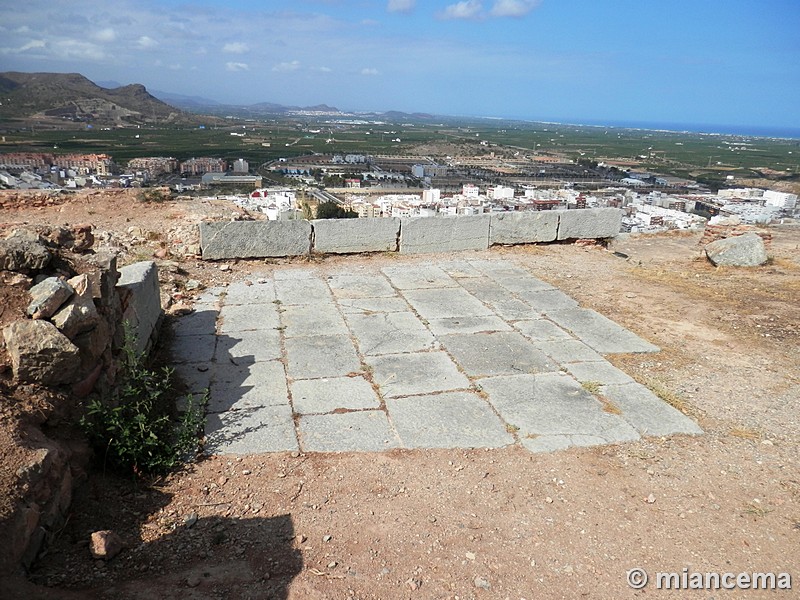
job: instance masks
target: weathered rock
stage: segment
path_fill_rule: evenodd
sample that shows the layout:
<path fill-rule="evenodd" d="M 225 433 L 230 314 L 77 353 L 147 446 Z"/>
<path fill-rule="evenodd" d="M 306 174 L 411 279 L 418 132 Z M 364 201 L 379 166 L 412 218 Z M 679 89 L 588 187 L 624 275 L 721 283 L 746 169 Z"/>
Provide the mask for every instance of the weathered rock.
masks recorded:
<path fill-rule="evenodd" d="M 615 208 L 595 208 L 593 209 L 581 209 L 556 211 L 559 215 L 558 240 L 589 238 L 594 239 L 615 237 L 620 232 L 623 210 Z"/>
<path fill-rule="evenodd" d="M 92 248 L 95 240 L 92 230 L 92 224 L 75 224 L 71 229 L 72 237 L 72 242 L 70 246 L 73 251 L 79 253 L 85 252 Z"/>
<path fill-rule="evenodd" d="M 4 328 L 3 332 L 8 352 L 11 358 L 14 377 L 21 382 L 35 382 L 44 385 L 53 385 L 70 382 L 74 377 L 80 364 L 79 349 L 50 322 L 41 320 L 33 321 L 16 321 Z"/>
<path fill-rule="evenodd" d="M 90 551 L 93 558 L 98 559 L 110 560 L 120 553 L 124 546 L 122 541 L 118 534 L 111 530 L 94 531 L 91 535 L 90 544 Z"/>
<path fill-rule="evenodd" d="M 88 275 L 84 274 L 73 278 L 68 282 L 75 291 L 69 302 L 52 316 L 52 321 L 64 335 L 71 339 L 79 334 L 93 329 L 99 321 L 99 316 L 93 300 L 91 286 Z"/>
<path fill-rule="evenodd" d="M 723 239 L 712 242 L 705 247 L 705 251 L 708 258 L 715 266 L 753 267 L 767 263 L 768 257 L 764 242 L 761 237 L 753 233 Z"/>
<path fill-rule="evenodd" d="M 490 214 L 483 215 L 450 217 L 414 217 L 402 219 L 400 243 L 400 252 L 404 254 L 446 252 L 469 250 L 484 250 L 488 248 L 489 244 Z"/>
<path fill-rule="evenodd" d="M 26 311 L 28 315 L 35 319 L 49 318 L 56 313 L 61 306 L 73 295 L 74 291 L 72 287 L 66 282 L 56 277 L 49 277 L 31 288 L 29 291 L 32 299 Z"/>
<path fill-rule="evenodd" d="M 384 218 L 382 219 L 322 219 L 313 221 L 314 233 L 314 251 L 324 253 L 351 253 L 397 251 L 400 228 L 400 218 Z"/>
<path fill-rule="evenodd" d="M 161 301 L 157 265 L 152 261 L 144 261 L 120 268 L 120 279 L 116 286 L 121 298 L 123 312 L 122 321 L 127 322 L 136 340 L 136 351 L 141 352 L 146 351 L 157 328 L 163 314 Z"/>
<path fill-rule="evenodd" d="M 44 242 L 38 234 L 27 230 L 14 230 L 8 237 L 0 241 L 0 270 L 23 271 L 38 270 L 44 268 L 50 261 L 52 257 Z"/>

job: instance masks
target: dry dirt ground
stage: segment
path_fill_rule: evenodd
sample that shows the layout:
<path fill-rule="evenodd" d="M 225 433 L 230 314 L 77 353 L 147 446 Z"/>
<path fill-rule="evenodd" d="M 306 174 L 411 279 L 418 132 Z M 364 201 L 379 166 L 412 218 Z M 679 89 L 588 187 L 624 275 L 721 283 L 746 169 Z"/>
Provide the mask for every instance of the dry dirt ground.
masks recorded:
<path fill-rule="evenodd" d="M 495 450 L 394 451 L 376 454 L 281 454 L 207 458 L 164 480 L 136 486 L 95 472 L 79 492 L 68 524 L 31 574 L 32 588 L 7 588 L 5 598 L 376 598 L 528 598 L 686 597 L 686 592 L 629 588 L 625 573 L 636 567 L 655 572 L 790 572 L 793 591 L 708 591 L 692 597 L 798 597 L 800 586 L 800 360 L 800 228 L 773 228 L 772 264 L 755 270 L 716 269 L 700 257 L 699 234 L 629 238 L 615 241 L 609 250 L 567 245 L 491 249 L 488 254 L 511 256 L 544 279 L 664 349 L 656 355 L 616 355 L 611 361 L 697 420 L 707 433 L 698 437 L 646 438 L 638 442 L 534 455 L 518 447 Z M 158 237 L 179 220 L 191 221 L 226 207 L 173 203 L 124 207 L 72 203 L 50 211 L 16 212 L 15 222 L 93 222 L 98 229 L 123 230 L 132 225 L 157 233 L 130 254 L 140 256 L 159 247 Z M 280 266 L 286 261 L 241 261 L 226 271 L 194 260 L 180 262 L 188 274 L 209 284 Z M 119 532 L 128 547 L 108 564 L 92 561 L 87 546 L 89 532 L 107 527 Z M 380 256 L 318 258 L 318 265 L 366 261 L 421 264 L 432 258 Z"/>

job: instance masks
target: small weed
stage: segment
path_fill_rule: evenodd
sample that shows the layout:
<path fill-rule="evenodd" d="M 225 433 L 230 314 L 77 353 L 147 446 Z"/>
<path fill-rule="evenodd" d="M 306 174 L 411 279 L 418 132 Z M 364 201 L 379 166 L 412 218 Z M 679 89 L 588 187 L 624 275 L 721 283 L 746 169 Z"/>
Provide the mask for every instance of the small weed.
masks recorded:
<path fill-rule="evenodd" d="M 758 431 L 743 427 L 736 427 L 729 430 L 729 435 L 743 439 L 752 440 L 754 441 L 762 439 L 762 434 Z"/>
<path fill-rule="evenodd" d="M 609 399 L 601 394 L 597 394 L 596 397 L 601 402 L 603 411 L 610 414 L 618 415 L 622 415 L 622 410 L 615 404 Z"/>
<path fill-rule="evenodd" d="M 601 383 L 597 381 L 586 381 L 581 383 L 581 387 L 585 390 L 592 394 L 596 395 L 600 394 L 601 387 Z"/>
<path fill-rule="evenodd" d="M 749 502 L 742 511 L 742 515 L 750 515 L 754 516 L 758 518 L 762 518 L 771 512 L 773 512 L 773 509 L 769 509 L 760 505 L 759 503 L 753 502 Z"/>
<path fill-rule="evenodd" d="M 279 299 L 277 299 L 273 301 L 273 304 L 277 305 L 281 305 L 282 303 L 283 302 Z"/>
<path fill-rule="evenodd" d="M 124 473 L 132 473 L 138 476 L 166 474 L 197 452 L 199 436 L 205 425 L 205 406 L 208 400 L 207 391 L 197 400 L 191 395 L 187 397 L 185 413 L 176 425 L 168 409 L 168 401 L 171 388 L 171 369 L 151 370 L 144 366 L 142 355 L 135 350 L 134 337 L 127 326 L 118 388 L 111 397 L 91 400 L 88 404 L 86 414 L 82 416 L 79 423 L 97 453 L 109 467 Z"/>
<path fill-rule="evenodd" d="M 520 429 L 517 425 L 507 424 L 506 427 L 507 432 L 513 435 L 517 434 L 518 433 Z"/>
<path fill-rule="evenodd" d="M 690 414 L 692 410 L 690 405 L 686 401 L 679 393 L 670 390 L 659 381 L 652 379 L 648 379 L 645 383 L 646 387 L 663 401 L 684 414 Z"/>
<path fill-rule="evenodd" d="M 286 328 L 285 324 L 274 328 L 276 331 L 284 331 Z"/>

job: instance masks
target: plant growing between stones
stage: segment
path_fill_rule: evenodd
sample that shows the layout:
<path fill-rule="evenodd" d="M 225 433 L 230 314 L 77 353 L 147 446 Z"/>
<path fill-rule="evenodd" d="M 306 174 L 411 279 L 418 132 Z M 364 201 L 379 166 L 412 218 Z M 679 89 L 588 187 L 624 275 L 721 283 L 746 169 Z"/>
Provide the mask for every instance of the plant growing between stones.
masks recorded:
<path fill-rule="evenodd" d="M 187 396 L 186 411 L 176 423 L 169 409 L 172 369 L 166 367 L 156 370 L 146 368 L 143 355 L 135 349 L 135 337 L 126 325 L 119 380 L 120 384 L 109 398 L 94 398 L 88 403 L 85 415 L 80 418 L 80 425 L 104 465 L 122 473 L 132 473 L 138 476 L 164 474 L 193 457 L 197 450 L 199 439 L 205 424 L 205 406 L 208 400 L 208 389 L 198 398 Z"/>

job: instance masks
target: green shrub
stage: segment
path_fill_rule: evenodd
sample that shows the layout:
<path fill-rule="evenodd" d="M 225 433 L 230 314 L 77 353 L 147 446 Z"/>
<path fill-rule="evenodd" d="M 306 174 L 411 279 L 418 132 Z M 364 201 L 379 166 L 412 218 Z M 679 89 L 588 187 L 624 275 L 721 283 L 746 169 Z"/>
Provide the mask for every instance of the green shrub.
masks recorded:
<path fill-rule="evenodd" d="M 173 419 L 169 406 L 172 370 L 168 368 L 150 370 L 145 367 L 142 355 L 135 350 L 133 339 L 127 328 L 118 388 L 110 398 L 92 400 L 88 403 L 86 414 L 80 419 L 80 424 L 104 466 L 123 473 L 132 473 L 138 476 L 165 474 L 193 456 L 197 450 L 199 438 L 205 424 L 205 406 L 208 400 L 208 390 L 198 399 L 189 394 L 186 411 L 180 420 Z"/>

